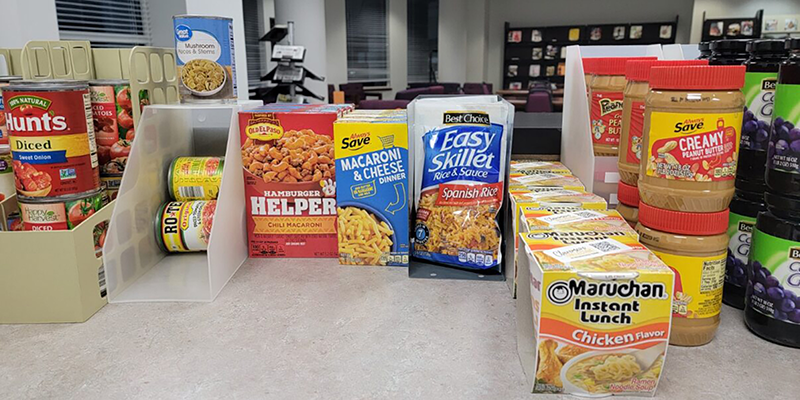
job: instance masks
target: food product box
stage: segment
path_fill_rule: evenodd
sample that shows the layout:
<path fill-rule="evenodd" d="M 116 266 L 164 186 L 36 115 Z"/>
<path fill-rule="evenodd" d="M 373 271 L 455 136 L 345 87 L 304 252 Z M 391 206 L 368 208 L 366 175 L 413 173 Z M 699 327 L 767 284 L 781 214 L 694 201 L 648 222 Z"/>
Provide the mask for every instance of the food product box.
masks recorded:
<path fill-rule="evenodd" d="M 513 296 L 516 296 L 517 269 L 516 260 L 518 245 L 518 235 L 520 231 L 519 221 L 524 208 L 531 209 L 546 208 L 565 211 L 592 210 L 605 210 L 607 206 L 606 200 L 597 195 L 576 190 L 567 190 L 555 187 L 536 187 L 510 186 L 509 191 L 510 205 L 506 219 L 505 227 L 506 237 L 512 237 L 516 239 L 506 241 L 506 251 L 514 256 L 507 257 L 505 262 L 506 270 L 506 279 Z"/>
<path fill-rule="evenodd" d="M 542 172 L 537 174 L 522 174 L 512 171 L 509 177 L 510 183 L 510 187 L 556 187 L 571 190 L 585 190 L 583 183 L 575 176 L 568 174 L 562 174 L 546 172 Z"/>
<path fill-rule="evenodd" d="M 520 282 L 517 303 L 517 319 L 518 351 L 529 384 L 533 393 L 554 393 L 596 397 L 615 395 L 653 396 L 659 381 L 669 341 L 674 276 L 673 271 L 631 236 L 621 231 L 614 235 L 571 235 L 576 232 L 535 231 L 520 235 L 521 244 L 519 248 Z"/>
<path fill-rule="evenodd" d="M 334 157 L 333 124 L 340 114 L 347 112 L 348 107 L 274 104 L 239 113 L 246 209 L 249 253 L 251 257 L 338 257 L 336 228 L 336 171 Z"/>
<path fill-rule="evenodd" d="M 397 112 L 398 118 L 386 119 L 378 115 L 367 115 L 354 111 L 358 119 L 349 114 L 334 123 L 334 137 L 337 175 L 336 179 L 338 223 L 338 254 L 340 264 L 355 265 L 376 265 L 407 266 L 409 261 L 409 207 L 407 202 L 409 186 L 408 155 L 408 127 L 404 115 Z"/>

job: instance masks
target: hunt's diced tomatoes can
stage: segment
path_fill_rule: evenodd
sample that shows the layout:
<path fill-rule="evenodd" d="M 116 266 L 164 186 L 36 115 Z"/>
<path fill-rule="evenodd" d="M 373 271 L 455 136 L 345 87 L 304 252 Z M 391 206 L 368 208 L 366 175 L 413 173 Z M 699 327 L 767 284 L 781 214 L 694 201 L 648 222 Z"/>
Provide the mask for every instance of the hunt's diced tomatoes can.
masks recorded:
<path fill-rule="evenodd" d="M 81 194 L 98 190 L 100 186 L 97 152 L 88 84 L 84 82 L 64 81 L 17 82 L 3 88 L 3 98 L 10 141 L 17 192 L 22 196 L 37 198 Z"/>

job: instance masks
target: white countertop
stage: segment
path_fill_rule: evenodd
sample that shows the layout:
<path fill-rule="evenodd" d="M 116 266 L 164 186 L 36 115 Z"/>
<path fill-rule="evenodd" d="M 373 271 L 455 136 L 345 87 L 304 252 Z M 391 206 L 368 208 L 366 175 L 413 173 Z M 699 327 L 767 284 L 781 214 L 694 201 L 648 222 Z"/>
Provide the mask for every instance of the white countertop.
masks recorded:
<path fill-rule="evenodd" d="M 107 305 L 86 323 L 50 325 L 0 325 L 0 398 L 124 399 L 129 398 L 186 399 L 210 398 L 347 399 L 425 398 L 440 399 L 553 399 L 566 397 L 529 394 L 516 352 L 514 306 L 505 283 L 408 279 L 406 269 L 341 267 L 333 260 L 248 260 L 213 303 L 147 303 Z M 746 330 L 739 311 L 725 306 L 719 333 L 711 344 L 696 348 L 670 347 L 657 399 L 787 399 L 800 397 L 800 350 L 783 347 L 761 340 Z"/>

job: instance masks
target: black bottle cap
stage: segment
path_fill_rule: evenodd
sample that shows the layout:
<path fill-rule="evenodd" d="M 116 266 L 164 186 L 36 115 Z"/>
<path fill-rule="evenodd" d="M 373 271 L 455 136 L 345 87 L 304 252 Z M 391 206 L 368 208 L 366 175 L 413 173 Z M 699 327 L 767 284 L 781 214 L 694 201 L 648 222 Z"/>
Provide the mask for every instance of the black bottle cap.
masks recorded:
<path fill-rule="evenodd" d="M 715 52 L 738 53 L 747 53 L 747 44 L 749 40 L 741 39 L 725 39 L 723 40 L 712 41 L 710 45 L 710 49 Z"/>
<path fill-rule="evenodd" d="M 800 38 L 790 38 L 792 39 L 787 39 L 785 42 L 785 49 L 788 50 L 793 50 L 800 49 Z"/>
<path fill-rule="evenodd" d="M 747 51 L 751 53 L 783 53 L 786 51 L 786 47 L 785 40 L 752 40 L 747 45 Z"/>

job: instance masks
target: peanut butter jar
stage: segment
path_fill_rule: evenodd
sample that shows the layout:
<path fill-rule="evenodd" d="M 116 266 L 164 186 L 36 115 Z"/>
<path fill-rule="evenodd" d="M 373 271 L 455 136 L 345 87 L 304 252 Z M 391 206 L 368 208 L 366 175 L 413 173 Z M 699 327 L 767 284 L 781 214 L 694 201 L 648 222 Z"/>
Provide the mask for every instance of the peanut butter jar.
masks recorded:
<path fill-rule="evenodd" d="M 623 92 L 627 83 L 625 76 L 625 64 L 629 60 L 655 59 L 655 57 L 609 57 L 605 58 L 594 58 L 590 64 L 593 68 L 594 74 L 591 80 L 589 97 L 590 105 L 590 129 L 595 156 L 608 156 L 617 157 L 622 127 L 622 110 Z"/>
<path fill-rule="evenodd" d="M 625 75 L 627 82 L 623 95 L 622 127 L 618 159 L 618 167 L 621 181 L 629 185 L 637 186 L 639 167 L 642 151 L 642 135 L 645 111 L 645 98 L 649 91 L 650 69 L 655 66 L 669 66 L 708 65 L 707 60 L 629 60 L 625 67 Z"/>
<path fill-rule="evenodd" d="M 745 67 L 741 66 L 679 66 L 675 67 L 652 67 L 650 73 L 650 91 L 645 100 L 645 119 L 642 143 L 643 149 L 638 185 L 642 202 L 655 207 L 670 210 L 697 213 L 719 212 L 727 208 L 734 194 L 734 181 L 739 150 L 744 102 L 741 90 L 744 82 Z"/>
<path fill-rule="evenodd" d="M 719 314 L 721 310 L 728 240 L 726 233 L 728 220 L 728 210 L 710 213 L 688 213 L 660 209 L 641 203 L 639 211 L 639 222 L 636 227 L 642 243 L 672 269 L 675 274 L 673 301 L 672 331 L 669 342 L 672 345 L 685 346 L 699 346 L 709 343 L 714 337 L 720 322 Z"/>

